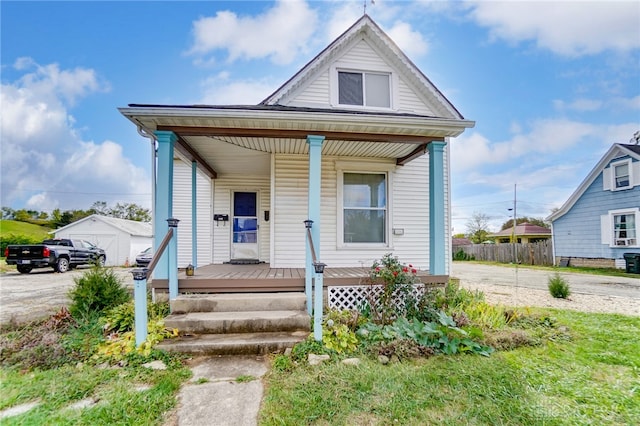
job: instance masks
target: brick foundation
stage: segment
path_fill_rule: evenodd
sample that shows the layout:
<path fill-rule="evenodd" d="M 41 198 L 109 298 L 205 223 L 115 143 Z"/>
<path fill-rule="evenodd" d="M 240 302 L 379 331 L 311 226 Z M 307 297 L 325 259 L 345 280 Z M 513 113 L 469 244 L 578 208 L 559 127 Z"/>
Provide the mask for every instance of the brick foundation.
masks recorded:
<path fill-rule="evenodd" d="M 610 268 L 616 268 L 615 259 L 599 258 L 577 258 L 571 257 L 570 259 L 569 266 L 580 267 Z M 557 260 L 557 266 L 561 262 L 559 257 Z"/>

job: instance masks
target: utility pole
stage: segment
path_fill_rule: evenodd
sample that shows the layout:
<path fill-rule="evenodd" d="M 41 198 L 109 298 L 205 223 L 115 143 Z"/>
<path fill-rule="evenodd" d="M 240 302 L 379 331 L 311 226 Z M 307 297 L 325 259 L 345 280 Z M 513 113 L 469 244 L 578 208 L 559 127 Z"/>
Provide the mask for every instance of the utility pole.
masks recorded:
<path fill-rule="evenodd" d="M 514 261 L 517 266 L 518 261 L 517 256 L 517 232 L 516 234 L 517 216 L 516 206 L 517 204 L 516 200 L 517 198 L 516 194 L 517 188 L 517 183 L 514 183 L 514 200 L 513 209 L 514 213 L 513 218 L 513 232 L 514 236 L 513 240 L 514 244 Z"/>
<path fill-rule="evenodd" d="M 517 263 L 517 236 L 516 232 L 517 220 L 517 213 L 516 208 L 517 202 L 516 198 L 517 184 L 514 184 L 514 191 L 513 208 L 506 209 L 509 211 L 513 211 L 513 224 L 511 237 L 510 241 L 514 246 L 514 263 L 518 264 Z"/>

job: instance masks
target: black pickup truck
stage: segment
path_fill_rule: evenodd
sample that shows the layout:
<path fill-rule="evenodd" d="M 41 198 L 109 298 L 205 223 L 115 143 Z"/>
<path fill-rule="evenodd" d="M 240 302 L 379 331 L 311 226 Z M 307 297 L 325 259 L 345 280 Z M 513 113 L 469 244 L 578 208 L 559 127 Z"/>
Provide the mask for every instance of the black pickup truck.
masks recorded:
<path fill-rule="evenodd" d="M 80 265 L 96 263 L 103 265 L 106 259 L 105 251 L 85 240 L 67 239 L 49 239 L 42 242 L 44 243 L 37 245 L 9 245 L 5 250 L 6 263 L 9 265 L 17 265 L 17 270 L 21 273 L 28 273 L 35 268 L 52 267 L 57 272 L 63 273 Z"/>

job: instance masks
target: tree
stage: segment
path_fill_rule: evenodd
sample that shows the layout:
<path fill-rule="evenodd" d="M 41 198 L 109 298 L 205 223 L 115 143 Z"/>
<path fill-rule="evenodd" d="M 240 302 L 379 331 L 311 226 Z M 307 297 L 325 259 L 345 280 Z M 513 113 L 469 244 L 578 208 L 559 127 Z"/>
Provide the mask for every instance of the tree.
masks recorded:
<path fill-rule="evenodd" d="M 525 217 L 518 217 L 516 220 L 516 224 L 528 223 L 536 225 L 543 227 L 548 228 L 551 226 L 541 218 L 537 218 L 529 217 L 523 216 Z M 509 229 L 513 227 L 513 219 L 509 219 L 501 225 L 501 230 Z"/>
<path fill-rule="evenodd" d="M 478 212 L 474 212 L 471 218 L 466 222 L 467 237 L 474 243 L 478 244 L 483 242 L 486 240 L 489 233 L 489 216 L 483 213 Z"/>
<path fill-rule="evenodd" d="M 132 220 L 136 221 L 149 222 L 151 221 L 151 216 L 149 210 L 141 207 L 134 203 L 126 203 L 122 204 L 118 203 L 114 208 L 109 209 L 109 216 L 117 218 Z"/>
<path fill-rule="evenodd" d="M 104 201 L 98 201 L 94 202 L 90 209 L 94 214 L 102 215 L 105 216 L 109 216 L 109 209 L 106 202 Z"/>

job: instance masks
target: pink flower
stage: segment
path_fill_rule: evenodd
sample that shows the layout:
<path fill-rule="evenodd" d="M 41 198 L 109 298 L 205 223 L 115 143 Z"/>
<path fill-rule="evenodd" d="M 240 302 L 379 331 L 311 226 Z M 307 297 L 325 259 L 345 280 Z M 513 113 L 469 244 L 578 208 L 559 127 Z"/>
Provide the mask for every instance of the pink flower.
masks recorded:
<path fill-rule="evenodd" d="M 407 273 L 408 272 L 408 268 L 407 267 L 403 267 L 402 272 Z"/>
<path fill-rule="evenodd" d="M 407 265 L 410 267 L 408 268 L 413 268 L 413 265 L 411 264 Z"/>
<path fill-rule="evenodd" d="M 380 272 L 380 267 L 376 267 L 375 270 L 375 272 Z"/>
<path fill-rule="evenodd" d="M 417 274 L 417 270 L 415 269 L 411 269 L 412 274 Z"/>

